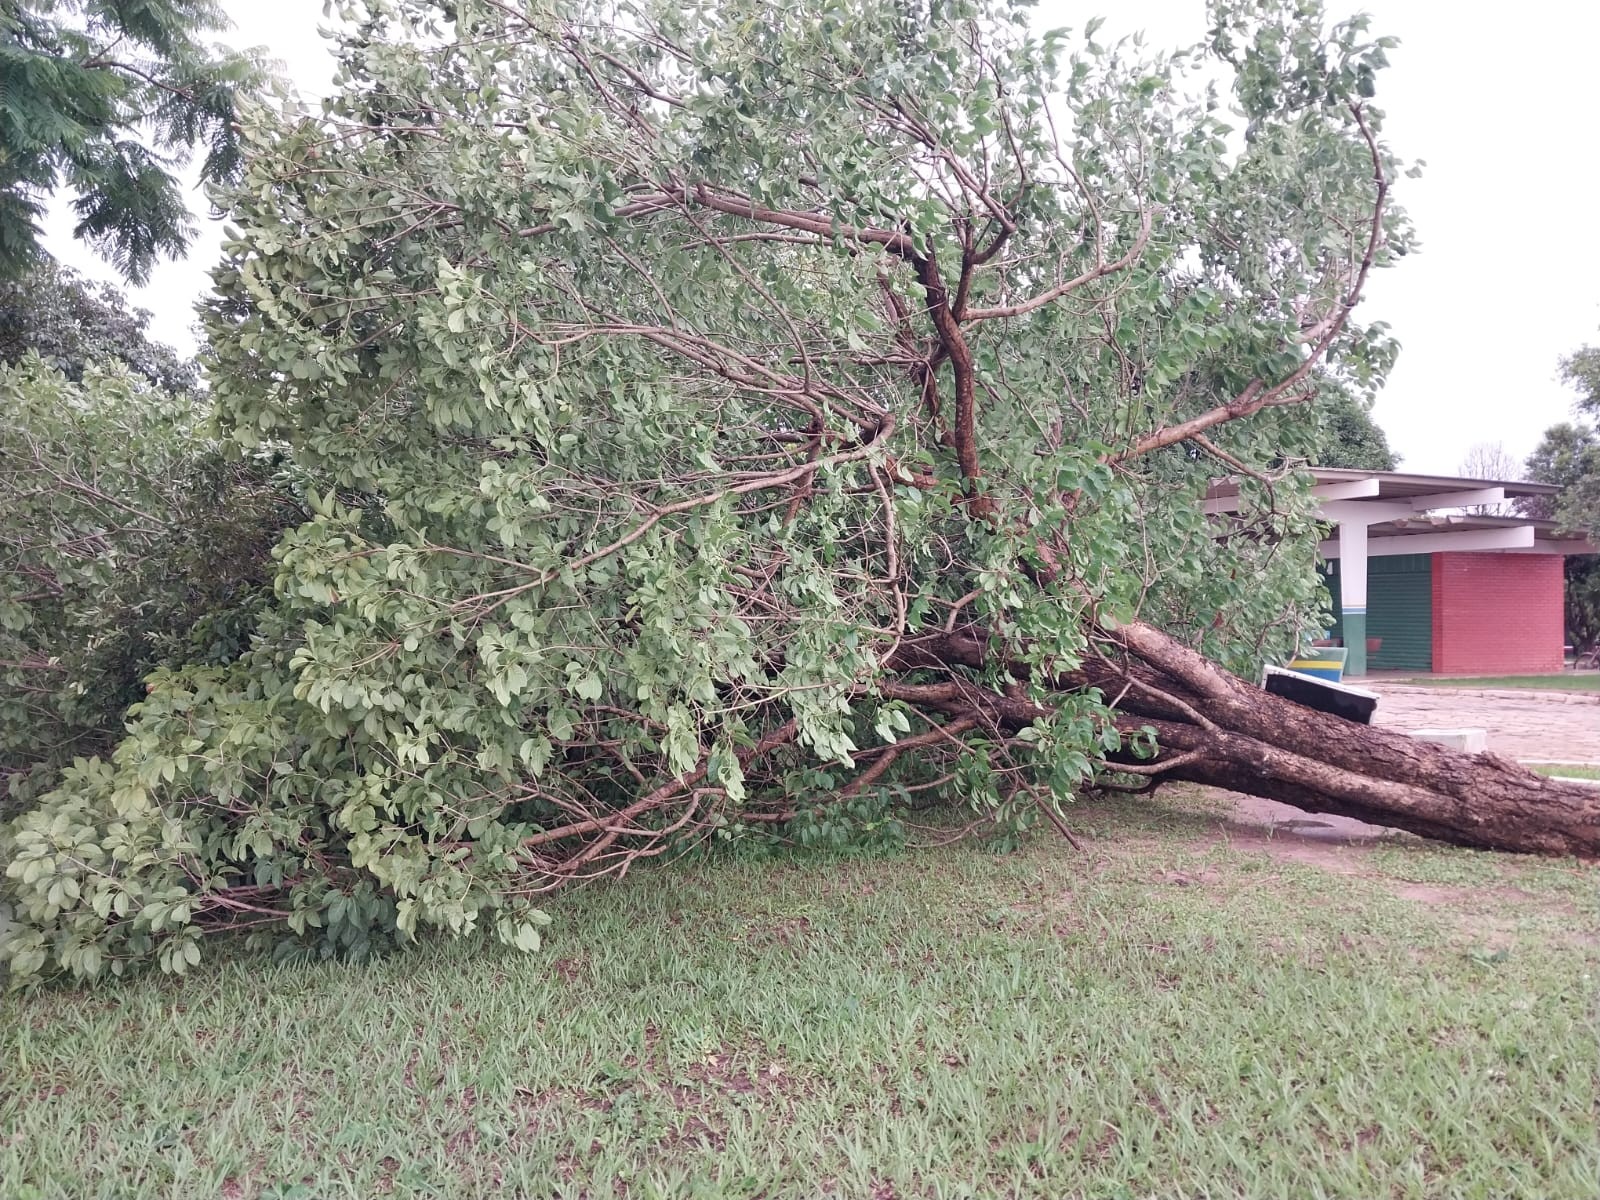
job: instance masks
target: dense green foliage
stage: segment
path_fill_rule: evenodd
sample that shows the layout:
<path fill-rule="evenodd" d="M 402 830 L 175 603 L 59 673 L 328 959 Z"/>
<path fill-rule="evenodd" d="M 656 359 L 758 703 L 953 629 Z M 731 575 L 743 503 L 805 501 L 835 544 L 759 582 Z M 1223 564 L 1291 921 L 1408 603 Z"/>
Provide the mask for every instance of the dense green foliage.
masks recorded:
<path fill-rule="evenodd" d="M 1530 515 L 1558 521 L 1562 527 L 1600 543 L 1600 429 L 1600 349 L 1586 346 L 1561 362 L 1562 377 L 1579 392 L 1574 407 L 1578 420 L 1550 427 L 1528 460 L 1527 471 L 1530 479 L 1559 485 L 1563 491 L 1551 501 L 1541 497 L 1527 503 Z M 1570 556 L 1565 562 L 1567 635 L 1584 651 L 1600 645 L 1600 562 L 1592 556 Z"/>
<path fill-rule="evenodd" d="M 108 284 L 97 284 L 47 258 L 17 280 L 0 281 L 0 363 L 16 366 L 31 353 L 75 384 L 81 381 L 89 366 L 118 363 L 147 383 L 171 395 L 196 391 L 199 385 L 198 366 L 165 344 L 151 340 L 147 332 L 150 313 L 130 306 L 127 297 Z"/>
<path fill-rule="evenodd" d="M 1319 466 L 1377 471 L 1394 471 L 1399 462 L 1382 428 L 1376 423 L 1367 407 L 1354 397 L 1335 396 L 1323 409 L 1325 428 L 1323 445 L 1314 454 L 1314 463 Z"/>
<path fill-rule="evenodd" d="M 76 383 L 32 356 L 15 366 L 0 366 L 0 461 L 6 465 L 0 481 L 0 750 L 0 805 L 49 785 L 73 757 L 106 751 L 121 736 L 124 710 L 145 693 L 144 676 L 158 664 L 232 661 L 241 650 L 270 576 L 270 545 L 295 511 L 289 495 L 270 483 L 265 461 L 228 462 L 201 429 L 205 405 L 186 394 L 156 390 L 116 361 L 87 367 Z"/>
<path fill-rule="evenodd" d="M 1544 473 L 1539 476 L 1561 484 L 1563 490 L 1552 516 L 1568 529 L 1600 539 L 1600 427 L 1600 348 L 1586 346 L 1561 362 L 1562 378 L 1578 392 L 1574 407 L 1579 422 L 1550 429 L 1530 460 L 1530 468 Z"/>
<path fill-rule="evenodd" d="M 1393 171 L 1369 97 L 1386 48 L 1359 21 L 1324 29 L 1314 5 L 1218 3 L 1209 46 L 1171 56 L 1028 29 L 1027 12 L 997 4 L 709 5 L 462 1 L 446 13 L 419 0 L 352 3 L 338 92 L 321 116 L 252 112 L 230 239 L 208 317 L 218 421 L 241 450 L 282 444 L 307 479 L 311 516 L 278 543 L 275 599 L 236 662 L 160 673 L 114 754 L 82 765 L 2 837 L 18 925 L 2 947 L 14 973 L 117 971 L 147 955 L 181 971 L 207 929 L 265 924 L 356 954 L 387 938 L 488 927 L 516 947 L 538 945 L 539 893 L 708 839 L 781 828 L 804 842 L 893 833 L 903 803 L 955 803 L 1005 830 L 1057 814 L 1123 744 L 1105 697 L 1081 679 L 1134 620 L 1154 623 L 1239 671 L 1291 648 L 1322 602 L 1304 463 L 1326 439 L 1319 397 L 1368 395 L 1393 359 L 1384 329 L 1348 320 L 1367 268 L 1408 248 L 1404 218 L 1382 201 Z M 1220 471 L 1247 475 L 1247 504 L 1228 538 L 1201 511 L 1207 480 Z M 1215 64 L 1234 73 L 1239 129 L 1193 78 Z"/>
<path fill-rule="evenodd" d="M 1564 529 L 1581 533 L 1600 534 L 1600 435 L 1591 425 L 1581 421 L 1559 423 L 1549 428 L 1527 461 L 1526 469 L 1530 479 L 1558 485 L 1562 490 L 1556 497 L 1534 497 L 1524 502 L 1525 511 L 1538 518 L 1557 521 Z"/>
<path fill-rule="evenodd" d="M 174 169 L 197 144 L 204 152 L 199 174 L 207 182 L 230 178 L 239 166 L 239 149 L 233 125 L 237 96 L 256 76 L 246 57 L 208 47 L 202 39 L 228 24 L 217 0 L 9 0 L 0 7 L 0 278 L 17 278 L 35 265 L 39 255 L 37 219 L 47 198 L 61 189 L 73 196 L 78 234 L 109 256 L 129 279 L 142 281 L 159 255 L 181 253 L 192 237 L 189 216 Z"/>

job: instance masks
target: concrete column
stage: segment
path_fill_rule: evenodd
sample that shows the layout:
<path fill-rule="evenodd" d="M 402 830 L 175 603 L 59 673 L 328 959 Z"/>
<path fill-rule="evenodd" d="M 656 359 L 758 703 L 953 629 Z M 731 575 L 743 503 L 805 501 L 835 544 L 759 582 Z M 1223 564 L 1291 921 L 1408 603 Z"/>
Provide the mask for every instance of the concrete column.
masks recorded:
<path fill-rule="evenodd" d="M 1338 524 L 1341 606 L 1341 622 L 1344 642 L 1347 649 L 1345 671 L 1348 676 L 1361 677 L 1367 673 L 1366 639 L 1367 635 L 1367 525 L 1358 518 L 1347 518 Z"/>

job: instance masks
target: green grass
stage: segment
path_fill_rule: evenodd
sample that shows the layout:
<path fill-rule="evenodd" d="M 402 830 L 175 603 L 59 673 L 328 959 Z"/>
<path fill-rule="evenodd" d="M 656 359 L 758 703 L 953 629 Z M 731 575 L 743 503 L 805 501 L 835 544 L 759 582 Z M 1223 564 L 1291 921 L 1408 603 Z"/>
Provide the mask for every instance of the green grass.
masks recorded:
<path fill-rule="evenodd" d="M 1568 672 L 1556 674 L 1478 677 L 1448 677 L 1432 676 L 1407 679 L 1402 682 L 1412 685 L 1449 688 L 1522 689 L 1555 691 L 1600 692 L 1600 673 L 1591 672 L 1577 673 Z"/>
<path fill-rule="evenodd" d="M 1600 766 L 1587 764 L 1547 763 L 1526 764 L 1534 771 L 1540 774 L 1583 779 L 1600 779 Z"/>
<path fill-rule="evenodd" d="M 1338 871 L 1285 858 L 1267 840 L 1224 840 L 1203 796 L 1164 820 L 1136 803 L 1085 806 L 1072 815 L 1090 843 L 1082 857 L 1044 837 L 1007 856 L 968 846 L 887 857 L 724 858 L 646 873 L 558 898 L 548 949 L 528 959 L 477 944 L 441 943 L 365 965 L 274 966 L 240 951 L 216 953 L 186 982 L 147 977 L 116 988 L 7 997 L 0 1027 L 0 1181 L 6 1200 L 40 1197 L 1052 1197 L 1591 1197 L 1596 1195 L 1593 876 L 1577 867 L 1404 843 L 1332 852 Z"/>

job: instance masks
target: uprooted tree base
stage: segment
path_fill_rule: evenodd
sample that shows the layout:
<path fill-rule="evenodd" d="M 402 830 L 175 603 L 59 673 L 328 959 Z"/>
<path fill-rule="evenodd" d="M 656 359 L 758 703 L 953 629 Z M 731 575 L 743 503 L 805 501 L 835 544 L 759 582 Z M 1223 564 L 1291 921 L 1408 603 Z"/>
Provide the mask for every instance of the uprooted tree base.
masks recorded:
<path fill-rule="evenodd" d="M 1387 729 L 1361 725 L 1295 704 L 1235 677 L 1151 626 L 1138 623 L 1105 633 L 1122 654 L 1101 656 L 1099 668 L 1059 681 L 1062 688 L 1098 687 L 1115 702 L 1118 724 L 1130 744 L 1141 729 L 1154 729 L 1159 751 L 1145 760 L 1128 751 L 1112 757 L 1119 771 L 1148 778 L 1145 793 L 1171 781 L 1193 782 L 1278 801 L 1307 811 L 1337 814 L 1464 846 L 1504 851 L 1584 855 L 1600 854 L 1600 789 L 1548 779 L 1494 754 L 1467 755 Z M 1016 730 L 1041 714 L 1028 698 L 994 694 L 965 681 L 893 686 L 890 691 L 963 722 L 985 721 Z M 975 629 L 910 641 L 900 654 L 906 668 L 976 670 L 986 665 L 986 639 Z"/>

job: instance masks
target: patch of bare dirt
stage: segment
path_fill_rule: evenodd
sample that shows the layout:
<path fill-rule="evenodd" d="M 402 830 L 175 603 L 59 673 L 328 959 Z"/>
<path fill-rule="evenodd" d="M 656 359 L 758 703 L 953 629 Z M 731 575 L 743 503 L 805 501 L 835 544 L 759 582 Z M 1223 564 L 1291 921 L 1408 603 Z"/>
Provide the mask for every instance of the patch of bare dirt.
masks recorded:
<path fill-rule="evenodd" d="M 1291 834 L 1308 841 L 1339 845 L 1374 842 L 1401 836 L 1397 831 L 1346 817 L 1324 813 L 1311 814 L 1286 804 L 1251 796 L 1229 795 L 1232 806 L 1229 823 L 1280 833 Z"/>
<path fill-rule="evenodd" d="M 1317 867 L 1339 875 L 1357 875 L 1363 873 L 1362 861 L 1369 847 L 1359 842 L 1340 842 L 1318 837 L 1309 837 L 1301 832 L 1223 821 L 1217 829 L 1217 841 L 1258 851 L 1277 861 L 1298 863 Z"/>
<path fill-rule="evenodd" d="M 766 924 L 752 926 L 745 934 L 745 941 L 753 947 L 764 948 L 786 947 L 792 948 L 802 943 L 811 931 L 811 919 L 805 916 L 795 916 L 776 919 Z"/>
<path fill-rule="evenodd" d="M 1392 889 L 1399 898 L 1425 906 L 1457 908 L 1473 900 L 1478 889 L 1402 881 L 1395 884 Z"/>
<path fill-rule="evenodd" d="M 562 983 L 569 986 L 574 984 L 587 975 L 588 964 L 586 957 L 564 957 L 555 961 L 552 965 L 553 972 L 561 979 Z"/>
<path fill-rule="evenodd" d="M 1310 814 L 1294 807 L 1265 799 L 1216 791 L 1208 792 L 1220 801 L 1216 815 L 1211 818 L 1213 838 L 1223 843 L 1262 852 L 1274 860 L 1312 865 L 1339 875 L 1363 874 L 1365 854 L 1373 847 L 1394 840 L 1409 840 L 1409 834 L 1331 814 Z"/>
<path fill-rule="evenodd" d="M 1592 949 L 1600 943 L 1589 917 L 1567 901 L 1539 895 L 1512 885 L 1480 886 L 1456 886 L 1404 881 L 1389 881 L 1395 896 L 1424 908 L 1437 909 L 1447 914 L 1458 930 L 1477 945 L 1490 951 L 1508 950 L 1526 931 L 1524 922 L 1531 918 L 1559 918 L 1566 928 L 1545 929 L 1541 936 L 1553 936 L 1577 948 Z"/>
<path fill-rule="evenodd" d="M 722 1047 L 686 1064 L 669 1064 L 658 1029 L 652 1025 L 646 1027 L 642 1051 L 624 1056 L 621 1072 L 584 1087 L 515 1088 L 515 1104 L 523 1110 L 523 1126 L 528 1132 L 560 1128 L 562 1108 L 612 1112 L 626 1093 L 667 1103 L 673 1114 L 659 1144 L 659 1150 L 719 1151 L 726 1147 L 727 1131 L 723 1122 L 726 1097 L 739 1097 L 758 1106 L 765 1119 L 782 1120 L 807 1084 L 792 1074 L 784 1060 L 762 1047 Z"/>
<path fill-rule="evenodd" d="M 1222 877 L 1221 872 L 1211 866 L 1192 871 L 1175 870 L 1163 872 L 1157 876 L 1159 882 L 1181 888 L 1203 887 L 1218 882 Z"/>

